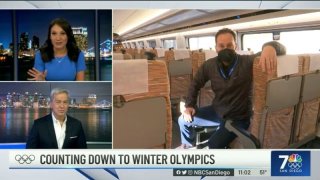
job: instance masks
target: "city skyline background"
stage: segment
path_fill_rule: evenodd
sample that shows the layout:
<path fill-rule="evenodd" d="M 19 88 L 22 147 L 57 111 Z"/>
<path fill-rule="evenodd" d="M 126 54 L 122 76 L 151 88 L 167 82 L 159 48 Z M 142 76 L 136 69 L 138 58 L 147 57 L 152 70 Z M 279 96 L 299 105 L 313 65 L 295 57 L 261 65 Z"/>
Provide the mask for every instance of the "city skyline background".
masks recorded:
<path fill-rule="evenodd" d="M 69 22 L 73 30 L 77 44 L 83 52 L 85 56 L 87 70 L 85 72 L 85 81 L 93 81 L 97 80 L 110 81 L 112 80 L 112 67 L 111 63 L 112 41 L 112 10 L 0 10 L 0 71 L 4 73 L 0 73 L 0 80 L 3 81 L 13 80 L 26 81 L 28 78 L 27 71 L 33 67 L 34 63 L 34 55 L 45 42 L 48 35 L 48 28 L 53 19 L 60 18 L 64 18 Z M 17 45 L 18 51 L 17 56 L 13 51 L 15 43 Z M 97 58 L 95 48 L 98 48 L 100 54 L 100 58 Z M 95 33 L 98 33 L 99 41 L 94 41 Z M 13 26 L 17 27 L 17 32 L 13 34 Z M 14 75 L 14 67 L 17 68 L 18 74 Z M 96 69 L 96 62 L 99 61 L 99 69 Z M 13 36 L 17 37 L 16 42 L 13 42 Z M 95 23 L 97 20 L 97 29 L 95 29 Z M 18 60 L 14 60 L 16 57 Z M 13 65 L 18 64 L 18 66 Z"/>
<path fill-rule="evenodd" d="M 57 87 L 68 89 L 70 92 L 70 100 L 76 99 L 76 104 L 82 104 L 82 106 L 78 108 L 68 108 L 68 115 L 81 121 L 88 142 L 112 142 L 112 109 L 110 108 L 93 107 L 90 105 L 97 105 L 106 100 L 110 102 L 112 97 L 111 90 L 112 82 L 0 82 L 0 103 L 1 101 L 8 105 L 7 97 L 8 92 L 12 93 L 13 92 L 24 94 L 29 91 L 29 95 L 23 97 L 22 100 L 19 96 L 18 101 L 20 105 L 0 106 L 0 143 L 25 143 L 31 128 L 34 121 L 49 114 L 52 111 L 48 107 L 42 108 L 43 101 L 41 101 L 39 95 L 36 99 L 35 96 L 31 97 L 35 92 L 40 93 L 44 96 L 50 96 L 51 89 Z M 89 94 L 96 94 L 96 99 L 91 99 L 87 98 Z M 14 97 L 10 97 L 10 102 L 17 102 Z M 94 104 L 90 104 L 91 101 Z M 91 106 L 92 108 L 87 108 Z"/>
<path fill-rule="evenodd" d="M 8 10 L 0 10 L 0 18 L 1 16 L 0 25 L 0 43 L 2 43 L 5 49 L 8 49 L 9 47 L 9 45 L 12 41 L 12 24 L 11 26 L 12 20 L 12 11 Z"/>
<path fill-rule="evenodd" d="M 0 98 L 5 97 L 9 93 L 14 92 L 24 94 L 25 92 L 29 92 L 29 94 L 40 93 L 44 96 L 49 96 L 52 89 L 57 87 L 69 90 L 71 98 L 76 98 L 77 102 L 81 102 L 83 97 L 85 97 L 91 94 L 96 94 L 97 98 L 97 102 L 102 100 L 106 100 L 110 102 L 112 101 L 112 83 L 110 82 L 53 82 L 17 82 L 0 82 Z"/>
<path fill-rule="evenodd" d="M 21 34 L 25 32 L 29 33 L 29 39 L 32 39 L 33 36 L 37 36 L 40 40 L 40 46 L 42 46 L 47 38 L 48 29 L 49 25 L 53 19 L 58 18 L 64 18 L 69 22 L 72 27 L 86 27 L 88 32 L 88 46 L 89 48 L 94 46 L 94 18 L 95 10 L 16 10 L 17 23 L 18 35 L 18 40 Z M 12 10 L 0 10 L 0 17 L 2 17 L 0 21 L 0 43 L 2 43 L 5 49 L 9 48 L 10 43 L 12 43 Z M 107 39 L 111 39 L 111 32 L 112 10 L 99 10 L 100 26 L 100 44 Z"/>

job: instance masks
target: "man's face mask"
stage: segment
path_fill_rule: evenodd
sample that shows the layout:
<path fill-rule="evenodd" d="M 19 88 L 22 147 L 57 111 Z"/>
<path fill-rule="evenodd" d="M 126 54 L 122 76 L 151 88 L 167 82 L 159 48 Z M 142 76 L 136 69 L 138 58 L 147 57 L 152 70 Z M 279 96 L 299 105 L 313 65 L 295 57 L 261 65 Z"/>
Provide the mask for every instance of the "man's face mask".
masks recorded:
<path fill-rule="evenodd" d="M 218 56 L 218 60 L 224 67 L 228 69 L 232 64 L 233 66 L 233 64 L 236 59 L 236 53 L 235 51 L 231 49 L 226 48 L 224 49 L 220 51 L 219 50 Z"/>

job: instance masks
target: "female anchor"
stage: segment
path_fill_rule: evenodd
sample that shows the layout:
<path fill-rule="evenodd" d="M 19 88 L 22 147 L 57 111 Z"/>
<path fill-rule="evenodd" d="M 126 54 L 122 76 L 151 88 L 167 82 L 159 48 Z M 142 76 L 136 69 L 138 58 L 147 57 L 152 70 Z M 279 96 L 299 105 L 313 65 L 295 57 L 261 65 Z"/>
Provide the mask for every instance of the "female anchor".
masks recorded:
<path fill-rule="evenodd" d="M 68 22 L 61 18 L 59 18 L 52 21 L 49 27 L 48 32 L 48 36 L 46 41 L 44 45 L 40 48 L 40 52 L 37 52 L 35 56 L 35 63 L 33 68 L 28 71 L 28 74 L 32 77 L 27 80 L 43 81 L 45 80 L 50 81 L 84 81 L 84 72 L 86 68 L 84 55 L 77 46 L 73 33 L 72 29 Z"/>

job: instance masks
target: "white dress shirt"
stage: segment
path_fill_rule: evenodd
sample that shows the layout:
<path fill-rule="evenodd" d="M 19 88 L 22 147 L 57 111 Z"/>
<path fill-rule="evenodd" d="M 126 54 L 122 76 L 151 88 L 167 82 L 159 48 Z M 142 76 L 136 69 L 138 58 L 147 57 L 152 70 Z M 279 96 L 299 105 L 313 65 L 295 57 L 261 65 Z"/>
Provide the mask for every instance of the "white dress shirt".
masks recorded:
<path fill-rule="evenodd" d="M 52 116 L 54 128 L 57 142 L 58 145 L 58 149 L 62 149 L 65 138 L 66 132 L 66 128 L 67 116 L 66 116 L 64 121 L 62 125 L 62 127 L 59 121 L 57 120 L 53 114 L 52 112 Z"/>

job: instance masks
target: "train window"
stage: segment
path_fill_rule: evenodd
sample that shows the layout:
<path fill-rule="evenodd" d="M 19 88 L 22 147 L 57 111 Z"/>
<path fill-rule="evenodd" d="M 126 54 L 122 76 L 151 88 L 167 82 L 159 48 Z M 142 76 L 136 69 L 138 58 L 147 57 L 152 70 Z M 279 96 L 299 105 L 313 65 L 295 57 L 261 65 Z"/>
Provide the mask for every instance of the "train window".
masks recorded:
<path fill-rule="evenodd" d="M 320 39 L 320 30 L 306 30 L 302 31 L 298 31 L 282 32 L 280 34 L 280 38 L 279 42 L 286 46 L 287 54 L 293 54 L 314 53 L 319 53 L 319 49 L 320 49 L 319 45 Z"/>
<path fill-rule="evenodd" d="M 193 37 L 189 38 L 189 44 L 190 50 L 205 49 L 214 49 L 215 45 L 215 37 L 213 36 L 206 36 L 202 37 Z"/>
<path fill-rule="evenodd" d="M 154 48 L 156 47 L 156 41 L 154 40 L 149 40 L 147 41 L 149 45 L 149 47 Z"/>
<path fill-rule="evenodd" d="M 278 36 L 277 41 L 281 43 L 286 47 L 287 53 L 288 54 L 292 54 L 315 53 L 319 53 L 320 48 L 319 47 L 318 43 L 320 40 L 320 30 L 304 30 L 302 31 L 293 31 L 281 32 Z M 247 34 L 243 35 L 242 41 L 243 43 L 243 50 L 251 50 L 255 53 L 261 51 L 261 48 L 264 43 L 271 41 L 275 38 L 272 37 L 274 37 L 272 33 L 262 33 L 258 34 Z"/>
<path fill-rule="evenodd" d="M 137 47 L 136 44 L 136 42 L 131 42 L 131 48 L 133 48 Z"/>
<path fill-rule="evenodd" d="M 255 53 L 260 52 L 261 50 L 262 45 L 265 43 L 273 40 L 273 34 L 271 33 L 260 33 L 258 34 L 247 34 L 243 35 L 242 41 L 243 43 L 243 49 L 241 50 L 249 51 L 253 51 Z"/>
<path fill-rule="evenodd" d="M 139 48 L 145 47 L 144 46 L 144 42 L 143 41 L 139 41 L 138 44 L 139 44 Z"/>
<path fill-rule="evenodd" d="M 167 39 L 163 40 L 163 47 L 166 49 L 173 48 L 171 47 L 176 48 L 176 40 L 174 39 Z"/>

